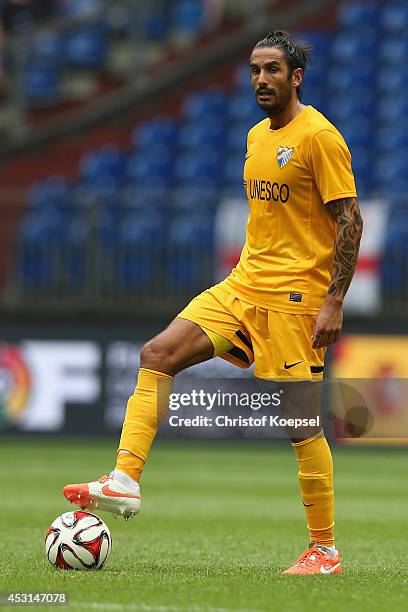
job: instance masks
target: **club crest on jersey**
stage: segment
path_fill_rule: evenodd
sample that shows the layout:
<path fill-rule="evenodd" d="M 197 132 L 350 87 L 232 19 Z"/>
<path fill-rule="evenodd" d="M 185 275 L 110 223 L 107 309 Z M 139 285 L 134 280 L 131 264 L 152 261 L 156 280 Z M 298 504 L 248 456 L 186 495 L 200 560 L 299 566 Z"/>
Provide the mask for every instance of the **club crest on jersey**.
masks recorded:
<path fill-rule="evenodd" d="M 279 146 L 277 154 L 277 160 L 280 168 L 283 168 L 290 160 L 292 156 L 294 151 L 294 147 L 291 148 Z"/>

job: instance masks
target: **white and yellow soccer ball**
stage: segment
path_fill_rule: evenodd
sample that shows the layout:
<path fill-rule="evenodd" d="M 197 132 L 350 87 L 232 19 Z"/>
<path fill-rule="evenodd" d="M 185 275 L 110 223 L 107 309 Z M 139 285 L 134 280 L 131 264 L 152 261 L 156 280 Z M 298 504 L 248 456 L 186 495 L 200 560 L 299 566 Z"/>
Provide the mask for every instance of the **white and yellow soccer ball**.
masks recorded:
<path fill-rule="evenodd" d="M 58 568 L 88 570 L 102 568 L 110 553 L 112 545 L 111 535 L 108 527 L 99 517 L 84 511 L 65 512 L 55 519 L 45 534 L 45 549 L 47 558 L 52 565 Z"/>

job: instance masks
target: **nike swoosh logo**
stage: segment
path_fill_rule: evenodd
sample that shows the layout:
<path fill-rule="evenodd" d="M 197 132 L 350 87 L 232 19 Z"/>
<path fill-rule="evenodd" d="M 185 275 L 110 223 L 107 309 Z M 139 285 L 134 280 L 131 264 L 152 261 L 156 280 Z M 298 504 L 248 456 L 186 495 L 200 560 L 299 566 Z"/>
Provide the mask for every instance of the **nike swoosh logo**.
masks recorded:
<path fill-rule="evenodd" d="M 315 505 L 313 504 L 306 504 L 303 502 L 302 502 L 305 507 L 309 507 Z"/>
<path fill-rule="evenodd" d="M 245 156 L 245 161 L 246 161 L 254 154 L 252 153 L 248 154 Z"/>
<path fill-rule="evenodd" d="M 320 568 L 320 573 L 323 574 L 330 574 L 337 569 L 340 565 L 340 563 L 338 563 L 333 566 L 327 569 L 322 565 Z"/>
<path fill-rule="evenodd" d="M 285 360 L 284 368 L 286 369 L 289 369 L 303 362 L 303 360 L 290 364 L 287 364 Z"/>
<path fill-rule="evenodd" d="M 140 495 L 130 495 L 122 493 L 115 492 L 110 489 L 109 485 L 105 485 L 101 490 L 103 494 L 109 497 L 116 497 L 129 498 L 140 499 Z"/>

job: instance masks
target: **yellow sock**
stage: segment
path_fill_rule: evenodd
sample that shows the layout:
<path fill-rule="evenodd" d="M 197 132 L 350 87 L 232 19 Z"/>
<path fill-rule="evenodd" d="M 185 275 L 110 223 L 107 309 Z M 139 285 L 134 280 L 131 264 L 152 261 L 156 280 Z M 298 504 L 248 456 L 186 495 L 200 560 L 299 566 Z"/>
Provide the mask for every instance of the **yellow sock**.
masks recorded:
<path fill-rule="evenodd" d="M 173 377 L 153 370 L 141 368 L 139 372 L 138 381 L 133 395 L 129 398 L 118 450 L 116 468 L 122 471 L 135 480 L 139 482 L 147 456 L 159 426 L 167 414 L 169 399 L 172 387 Z"/>
<path fill-rule="evenodd" d="M 299 468 L 298 474 L 302 498 L 307 518 L 307 525 L 310 532 L 311 541 L 327 546 L 334 546 L 334 501 L 333 478 L 333 465 L 331 452 L 326 439 L 323 435 L 319 435 L 299 443 L 292 443 L 297 457 Z"/>

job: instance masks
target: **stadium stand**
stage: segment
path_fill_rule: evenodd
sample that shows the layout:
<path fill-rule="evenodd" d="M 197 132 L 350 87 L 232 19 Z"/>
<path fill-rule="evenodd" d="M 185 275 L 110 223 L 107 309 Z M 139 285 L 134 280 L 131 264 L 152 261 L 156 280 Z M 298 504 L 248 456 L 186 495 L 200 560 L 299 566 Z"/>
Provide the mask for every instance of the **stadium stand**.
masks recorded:
<path fill-rule="evenodd" d="M 196 288 L 212 282 L 212 265 L 202 266 L 203 251 L 213 251 L 214 216 L 218 201 L 227 194 L 242 195 L 242 167 L 247 130 L 264 116 L 254 101 L 246 63 L 236 67 L 232 90 L 210 86 L 185 97 L 179 116 L 158 116 L 133 128 L 130 149 L 123 150 L 108 144 L 85 154 L 80 161 L 76 181 L 68 182 L 54 176 L 33 187 L 28 195 L 26 214 L 21 226 L 19 245 L 19 284 L 40 290 L 63 285 L 68 292 L 86 283 L 86 272 L 89 268 L 89 235 L 97 246 L 105 268 L 104 287 L 119 285 L 133 291 L 141 291 L 158 283 Z M 313 64 L 304 81 L 304 101 L 318 107 L 342 131 L 351 150 L 360 198 L 379 196 L 392 201 L 382 273 L 384 291 L 408 284 L 401 271 L 408 268 L 408 228 L 405 221 L 407 205 L 404 195 L 408 186 L 408 134 L 406 123 L 407 99 L 402 90 L 406 72 L 403 61 L 408 49 L 408 4 L 399 0 L 387 2 L 352 2 L 341 4 L 335 32 L 305 31 L 301 35 L 313 45 Z M 65 52 L 59 52 L 61 42 L 50 34 L 39 46 L 25 82 L 27 94 L 34 99 L 40 90 L 49 101 L 59 96 L 58 65 L 61 57 L 73 65 L 96 68 L 104 62 L 107 41 L 105 24 L 98 22 L 64 40 Z M 203 20 L 202 3 L 191 0 L 155 4 L 144 20 L 145 31 L 153 39 L 161 39 L 170 27 L 183 35 L 199 31 Z M 90 9 L 95 2 L 67 2 L 70 11 Z M 390 272 L 396 256 L 402 261 L 398 278 Z M 47 260 L 43 244 L 56 252 L 53 264 Z M 42 65 L 39 59 L 52 56 L 53 60 Z M 161 257 L 166 257 L 166 265 L 159 273 Z"/>

